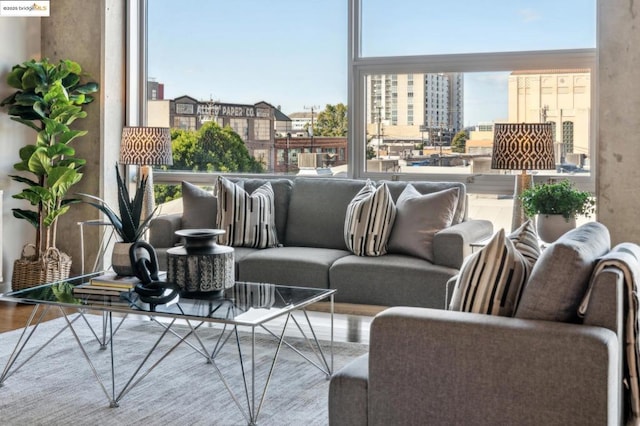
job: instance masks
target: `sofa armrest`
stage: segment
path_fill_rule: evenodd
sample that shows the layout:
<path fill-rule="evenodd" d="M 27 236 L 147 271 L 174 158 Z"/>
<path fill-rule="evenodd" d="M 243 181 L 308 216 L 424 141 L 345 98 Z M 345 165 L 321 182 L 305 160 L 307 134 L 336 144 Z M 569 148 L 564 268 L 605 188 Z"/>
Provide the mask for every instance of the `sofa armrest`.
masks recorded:
<path fill-rule="evenodd" d="M 179 237 L 175 236 L 175 231 L 180 230 L 182 221 L 182 214 L 179 213 L 159 216 L 151 220 L 149 230 L 149 243 L 155 248 L 169 248 L 174 246 L 179 241 Z"/>
<path fill-rule="evenodd" d="M 375 420 L 372 424 L 415 424 L 417 414 L 422 424 L 463 424 L 486 425 L 507 424 L 530 425 L 555 425 L 570 424 L 593 425 L 618 424 L 621 417 L 619 405 L 621 379 L 619 375 L 618 341 L 615 333 L 605 328 L 582 325 L 510 318 L 419 308 L 396 307 L 385 310 L 374 319 L 371 328 L 369 363 L 369 419 Z"/>
<path fill-rule="evenodd" d="M 493 226 L 491 222 L 487 220 L 479 220 L 468 220 L 449 227 L 438 232 L 434 235 L 433 245 L 434 263 L 440 265 L 459 269 L 462 265 L 464 258 L 471 253 L 471 243 L 482 240 L 492 235 L 493 231 Z"/>

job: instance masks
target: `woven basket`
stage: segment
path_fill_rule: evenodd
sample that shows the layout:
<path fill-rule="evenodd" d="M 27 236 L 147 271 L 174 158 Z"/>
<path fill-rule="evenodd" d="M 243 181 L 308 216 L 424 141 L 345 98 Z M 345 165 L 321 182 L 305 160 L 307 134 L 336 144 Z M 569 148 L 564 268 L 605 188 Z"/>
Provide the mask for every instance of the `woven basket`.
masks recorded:
<path fill-rule="evenodd" d="M 69 277 L 72 261 L 70 256 L 65 253 L 61 252 L 56 247 L 51 247 L 46 250 L 42 258 L 38 258 L 36 247 L 32 244 L 28 244 L 23 247 L 20 259 L 15 260 L 12 277 L 12 290 L 15 291 L 55 281 L 67 279 Z M 30 250 L 34 254 L 28 254 Z"/>

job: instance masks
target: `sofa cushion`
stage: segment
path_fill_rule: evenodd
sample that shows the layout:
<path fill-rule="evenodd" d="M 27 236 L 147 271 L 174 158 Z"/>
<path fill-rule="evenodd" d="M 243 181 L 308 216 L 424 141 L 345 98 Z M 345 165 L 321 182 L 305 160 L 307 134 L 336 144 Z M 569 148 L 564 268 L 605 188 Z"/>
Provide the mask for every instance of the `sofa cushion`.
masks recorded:
<path fill-rule="evenodd" d="M 329 288 L 329 267 L 338 259 L 351 254 L 347 251 L 343 250 L 303 247 L 280 247 L 258 250 L 249 254 L 239 261 L 239 281 L 261 282 L 302 287 Z"/>
<path fill-rule="evenodd" d="M 523 287 L 526 282 L 531 270 L 531 266 L 527 258 L 518 251 L 510 238 L 506 238 L 504 229 L 500 229 L 482 249 L 468 256 L 462 267 L 454 288 L 450 309 L 459 311 L 506 316 L 513 316 Z"/>
<path fill-rule="evenodd" d="M 347 207 L 353 198 L 362 188 L 365 182 L 361 180 L 334 178 L 319 178 L 299 177 L 294 180 L 294 185 L 289 206 L 285 245 L 290 246 L 329 248 L 347 250 L 344 238 L 344 224 Z"/>
<path fill-rule="evenodd" d="M 431 308 L 442 309 L 446 308 L 446 282 L 458 273 L 457 269 L 437 265 L 422 259 L 410 256 L 397 254 L 387 254 L 379 257 L 368 257 L 351 255 L 340 258 L 332 264 L 329 272 L 331 288 L 337 290 L 335 297 L 336 302 L 353 303 L 388 306 L 417 306 Z"/>
<path fill-rule="evenodd" d="M 424 195 L 418 192 L 412 184 L 408 184 L 396 201 L 397 212 L 395 221 L 388 244 L 388 252 L 393 253 L 406 254 L 422 258 L 433 262 L 433 239 L 435 234 L 442 229 L 449 227 L 452 223 L 458 201 L 459 188 L 452 188 Z"/>
<path fill-rule="evenodd" d="M 217 199 L 212 193 L 208 192 L 193 184 L 183 181 L 181 185 L 182 191 L 182 199 L 183 211 L 181 229 L 213 229 L 217 228 L 216 224 L 217 204 Z"/>
<path fill-rule="evenodd" d="M 396 206 L 391 198 L 387 185 L 381 184 L 377 189 L 368 179 L 365 185 L 348 205 L 344 225 L 344 236 L 347 247 L 352 253 L 361 256 L 377 256 L 384 255 L 387 251 L 387 242 L 393 226 L 396 214 Z"/>
<path fill-rule="evenodd" d="M 515 316 L 521 318 L 557 321 L 574 322 L 578 321 L 577 310 L 579 305 L 587 290 L 592 271 L 598 258 L 606 253 L 610 248 L 610 237 L 607 228 L 598 222 L 590 222 L 566 233 L 555 242 L 543 250 L 532 271 L 531 276 L 524 290 Z"/>
<path fill-rule="evenodd" d="M 245 191 L 241 186 L 223 177 L 219 177 L 217 184 L 217 196 L 218 200 L 217 219 L 218 228 L 227 232 L 219 237 L 219 243 L 224 245 L 263 248 L 278 246 L 278 241 L 275 226 L 274 201 L 274 194 L 270 182 L 264 184 L 250 194 Z"/>
<path fill-rule="evenodd" d="M 454 225 L 464 221 L 466 219 L 467 209 L 466 201 L 467 196 L 466 191 L 466 187 L 463 183 L 455 182 L 419 182 L 415 181 L 411 183 L 418 192 L 422 194 L 429 194 L 451 188 L 458 188 L 458 199 L 452 223 Z M 401 181 L 393 181 L 383 180 L 378 183 L 386 183 L 395 202 L 396 201 L 409 183 Z"/>

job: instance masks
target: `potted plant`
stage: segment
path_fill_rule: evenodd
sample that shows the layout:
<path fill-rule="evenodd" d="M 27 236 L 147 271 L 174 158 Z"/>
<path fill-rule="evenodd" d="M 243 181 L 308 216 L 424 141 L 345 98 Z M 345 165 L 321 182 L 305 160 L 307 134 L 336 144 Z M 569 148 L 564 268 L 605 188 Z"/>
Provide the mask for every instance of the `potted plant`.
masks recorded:
<path fill-rule="evenodd" d="M 35 245 L 29 244 L 23 249 L 22 257 L 15 261 L 12 282 L 14 290 L 58 279 L 68 278 L 72 258 L 56 249 L 57 225 L 59 217 L 67 212 L 71 204 L 78 201 L 65 198 L 70 188 L 82 179 L 80 171 L 86 160 L 75 157 L 75 150 L 70 144 L 73 140 L 86 134 L 86 130 L 71 129 L 70 125 L 76 120 L 88 116 L 83 107 L 94 100 L 90 94 L 98 91 L 98 84 L 94 82 L 82 83 L 83 72 L 79 64 L 70 60 L 62 60 L 55 64 L 45 58 L 39 61 L 31 60 L 14 66 L 7 78 L 7 84 L 18 90 L 0 102 L 0 107 L 7 107 L 10 118 L 37 131 L 35 143 L 22 147 L 19 152 L 20 161 L 14 165 L 14 169 L 22 174 L 9 176 L 14 180 L 27 186 L 20 192 L 11 197 L 28 201 L 34 209 L 13 208 L 13 215 L 17 218 L 26 220 L 36 228 Z M 27 255 L 25 249 L 32 245 L 34 255 Z"/>
<path fill-rule="evenodd" d="M 143 202 L 147 179 L 142 177 L 136 185 L 136 191 L 132 199 L 127 186 L 120 174 L 116 163 L 116 171 L 118 195 L 118 213 L 102 199 L 92 195 L 83 193 L 77 194 L 92 200 L 85 202 L 95 207 L 105 214 L 119 239 L 114 246 L 112 254 L 112 266 L 117 275 L 133 275 L 129 255 L 129 249 L 132 244 L 142 239 L 154 215 L 152 214 L 142 219 Z"/>
<path fill-rule="evenodd" d="M 576 226 L 576 217 L 581 214 L 589 218 L 595 211 L 595 202 L 590 192 L 577 190 L 570 181 L 565 179 L 560 181 L 552 181 L 534 186 L 523 191 L 520 197 L 525 214 L 531 217 L 537 215 L 537 231 L 540 238 L 547 243 L 555 241 L 558 237 Z"/>

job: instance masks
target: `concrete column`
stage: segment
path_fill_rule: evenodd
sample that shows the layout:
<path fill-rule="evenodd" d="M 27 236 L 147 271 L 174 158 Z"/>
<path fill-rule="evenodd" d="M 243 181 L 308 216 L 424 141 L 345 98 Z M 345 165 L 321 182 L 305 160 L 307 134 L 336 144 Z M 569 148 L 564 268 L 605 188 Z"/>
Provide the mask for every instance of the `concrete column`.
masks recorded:
<path fill-rule="evenodd" d="M 640 243 L 640 226 L 638 222 L 638 215 L 640 211 L 640 143 L 637 138 L 640 131 L 640 3 L 632 0 L 598 0 L 598 45 L 597 90 L 598 126 L 596 146 L 597 162 L 596 169 L 597 219 L 610 229 L 613 244 L 625 241 Z"/>
<path fill-rule="evenodd" d="M 90 2 L 83 0 L 60 0 L 51 3 L 50 17 L 41 19 L 41 44 L 42 56 L 54 61 L 70 59 L 79 63 L 90 79 L 101 84 L 95 102 L 86 107 L 88 117 L 75 122 L 77 128 L 88 130 L 88 134 L 72 142 L 77 157 L 86 159 L 87 163 L 83 170 L 83 179 L 70 191 L 92 194 L 111 201 L 111 206 L 116 206 L 115 165 L 118 158 L 120 137 L 125 115 L 125 22 L 125 0 L 98 0 Z M 99 212 L 91 206 L 83 204 L 73 206 L 68 213 L 61 217 L 58 229 L 58 247 L 73 257 L 72 275 L 80 273 L 81 255 L 79 222 L 99 218 Z M 85 236 L 86 265 L 92 266 L 95 258 L 101 227 L 86 227 Z"/>

